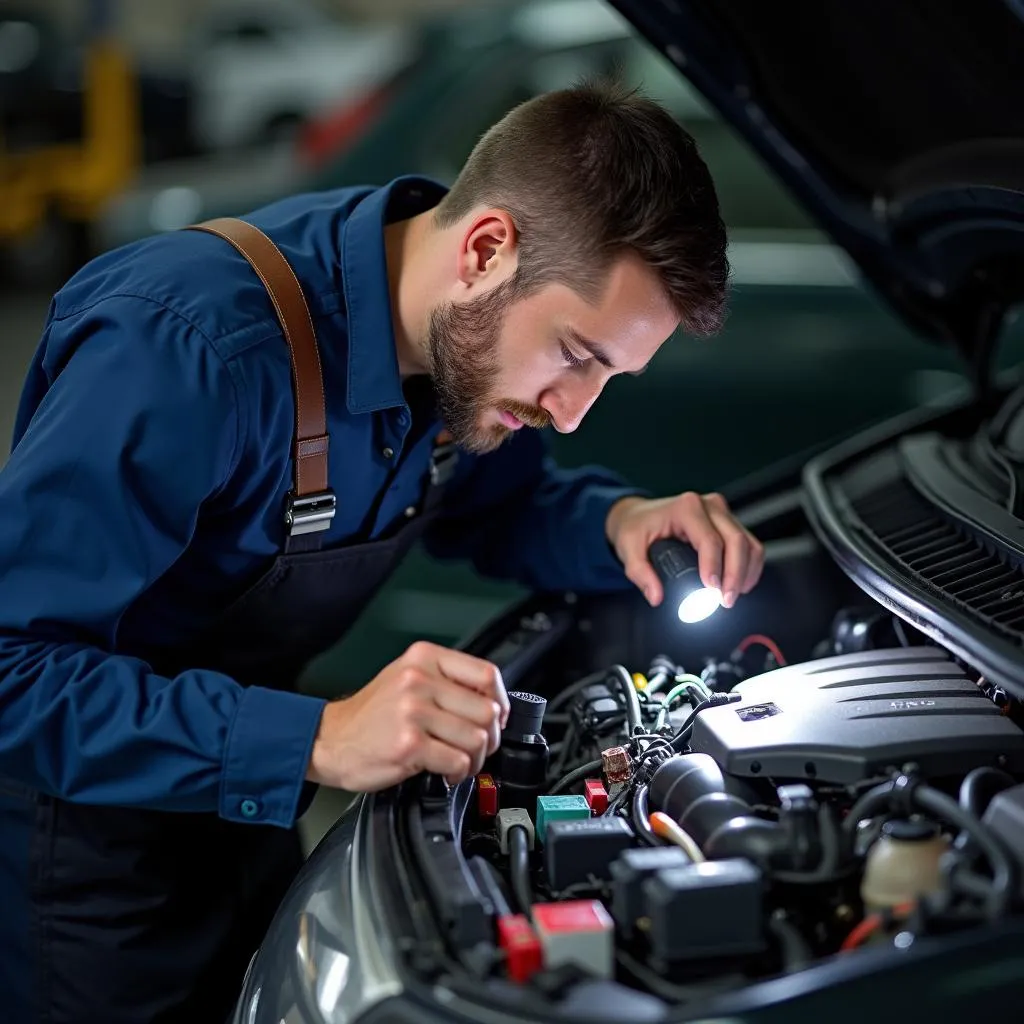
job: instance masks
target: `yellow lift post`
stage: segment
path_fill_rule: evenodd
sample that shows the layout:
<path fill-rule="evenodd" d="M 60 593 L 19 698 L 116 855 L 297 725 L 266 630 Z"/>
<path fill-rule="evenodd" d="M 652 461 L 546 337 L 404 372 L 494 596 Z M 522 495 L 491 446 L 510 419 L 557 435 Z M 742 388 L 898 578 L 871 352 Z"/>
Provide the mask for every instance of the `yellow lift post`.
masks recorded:
<path fill-rule="evenodd" d="M 0 247 L 6 248 L 31 243 L 33 236 L 46 230 L 53 218 L 74 230 L 67 233 L 73 237 L 87 230 L 105 201 L 129 184 L 138 170 L 142 152 L 139 93 L 133 67 L 112 32 L 111 0 L 88 0 L 88 32 L 82 82 L 83 108 L 81 137 L 72 142 L 47 145 L 23 151 L 11 152 L 0 137 Z"/>

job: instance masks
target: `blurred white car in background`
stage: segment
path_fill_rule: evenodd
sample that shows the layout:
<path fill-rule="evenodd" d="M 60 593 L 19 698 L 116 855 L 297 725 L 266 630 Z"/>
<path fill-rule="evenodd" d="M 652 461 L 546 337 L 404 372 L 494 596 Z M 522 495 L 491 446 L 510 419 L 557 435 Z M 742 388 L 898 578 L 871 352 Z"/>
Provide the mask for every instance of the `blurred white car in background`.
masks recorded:
<path fill-rule="evenodd" d="M 348 95 L 355 98 L 398 70 L 413 55 L 414 35 L 400 25 L 344 22 L 303 0 L 219 0 L 196 27 L 187 49 L 192 66 L 195 138 L 205 150 L 229 149 L 272 141 L 293 131 L 301 122 Z"/>

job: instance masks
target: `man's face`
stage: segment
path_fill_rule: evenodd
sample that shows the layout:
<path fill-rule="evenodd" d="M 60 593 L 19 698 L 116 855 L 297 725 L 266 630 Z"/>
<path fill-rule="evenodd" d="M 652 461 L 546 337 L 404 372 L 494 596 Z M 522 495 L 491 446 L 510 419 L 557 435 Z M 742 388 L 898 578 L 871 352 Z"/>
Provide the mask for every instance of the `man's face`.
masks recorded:
<path fill-rule="evenodd" d="M 678 315 L 673 311 L 655 274 L 636 257 L 626 255 L 612 264 L 600 300 L 594 305 L 563 284 L 548 284 L 524 299 L 512 299 L 512 280 L 507 280 L 467 301 L 441 303 L 431 311 L 427 343 L 428 361 L 444 423 L 458 445 L 474 453 L 493 450 L 523 426 L 542 428 L 550 425 L 563 434 L 575 430 L 613 373 L 640 373 L 678 324 Z"/>

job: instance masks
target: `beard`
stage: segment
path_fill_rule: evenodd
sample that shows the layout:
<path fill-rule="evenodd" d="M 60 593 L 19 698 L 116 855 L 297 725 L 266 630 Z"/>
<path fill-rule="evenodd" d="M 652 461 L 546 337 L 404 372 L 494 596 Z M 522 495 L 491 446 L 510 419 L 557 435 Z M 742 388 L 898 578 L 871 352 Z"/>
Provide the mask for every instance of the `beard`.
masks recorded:
<path fill-rule="evenodd" d="M 505 313 L 514 299 L 514 282 L 508 280 L 483 296 L 466 303 L 447 302 L 434 308 L 430 314 L 427 337 L 427 363 L 441 417 L 454 442 L 467 451 L 480 454 L 493 451 L 513 434 L 513 430 L 500 424 L 487 424 L 483 422 L 489 410 L 508 412 L 527 426 L 539 429 L 550 425 L 550 417 L 542 408 L 512 399 L 500 399 L 493 393 L 500 371 L 498 348 Z"/>

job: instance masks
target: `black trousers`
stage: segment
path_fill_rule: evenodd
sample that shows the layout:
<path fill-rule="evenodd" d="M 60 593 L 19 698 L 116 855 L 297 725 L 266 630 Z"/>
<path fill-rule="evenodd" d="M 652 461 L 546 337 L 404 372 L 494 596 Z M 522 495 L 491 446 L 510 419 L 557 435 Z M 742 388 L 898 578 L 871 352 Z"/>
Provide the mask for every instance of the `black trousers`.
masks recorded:
<path fill-rule="evenodd" d="M 248 962 L 261 942 L 279 904 L 303 862 L 297 831 L 227 822 L 213 815 L 167 813 L 76 805 L 0 781 L 0 1019 L 7 1024 L 223 1024 L 235 1003 Z"/>

